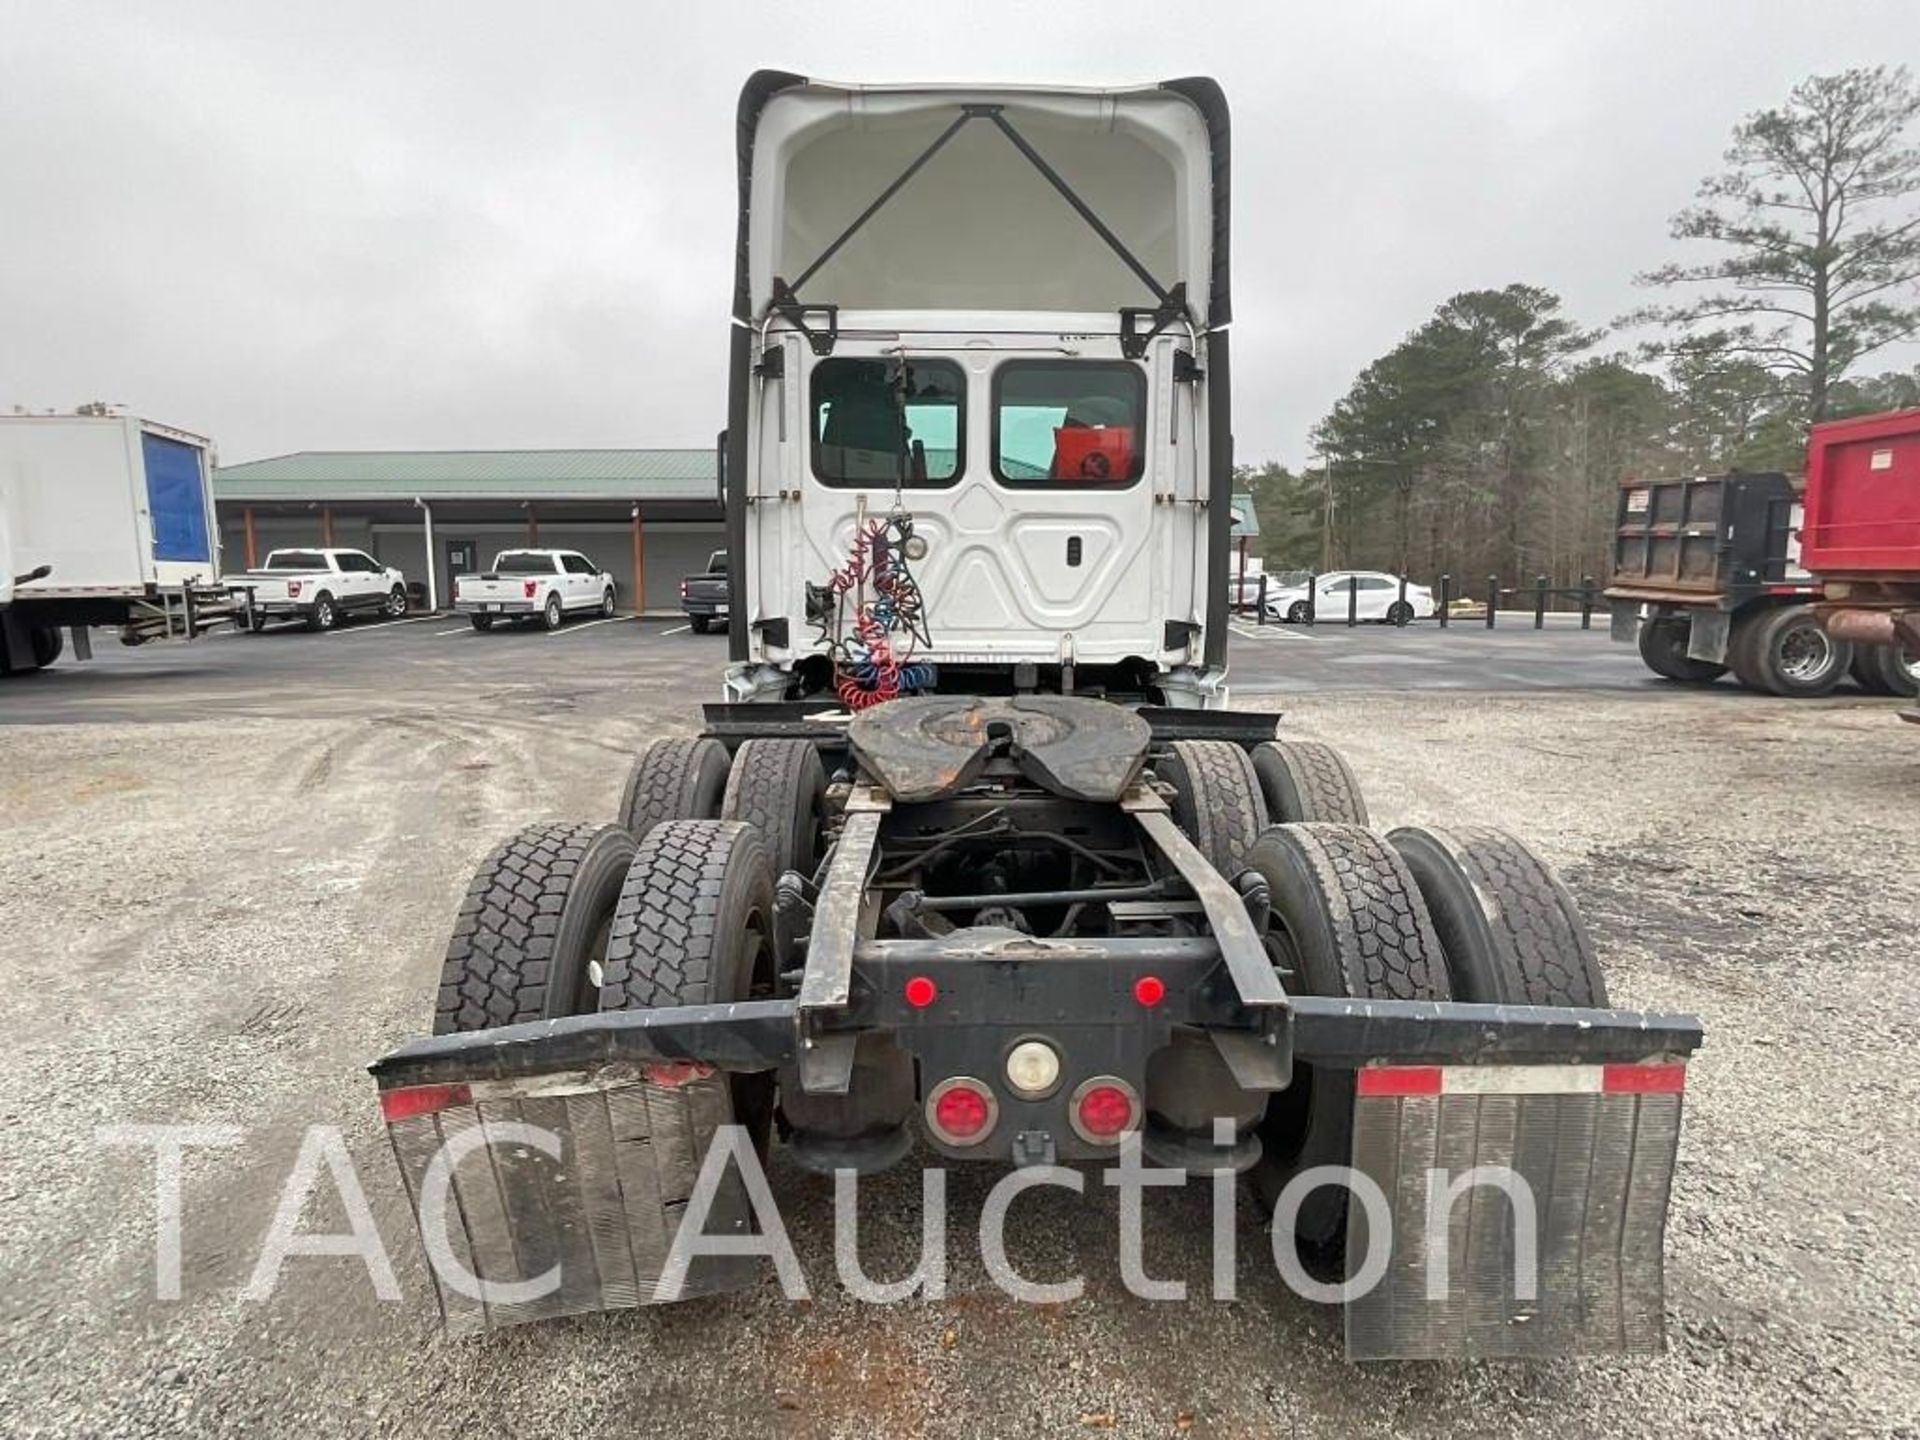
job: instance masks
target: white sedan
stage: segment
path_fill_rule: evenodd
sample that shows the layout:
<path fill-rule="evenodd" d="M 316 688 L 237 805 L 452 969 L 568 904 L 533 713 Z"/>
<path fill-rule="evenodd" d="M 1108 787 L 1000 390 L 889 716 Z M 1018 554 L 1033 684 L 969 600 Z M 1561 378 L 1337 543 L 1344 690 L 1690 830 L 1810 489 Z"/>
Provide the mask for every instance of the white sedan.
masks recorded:
<path fill-rule="evenodd" d="M 1350 602 L 1356 619 L 1404 625 L 1417 618 L 1432 618 L 1438 609 L 1431 589 L 1385 572 L 1339 571 L 1313 577 L 1311 592 L 1305 583 L 1268 590 L 1267 608 L 1270 618 L 1303 624 L 1311 614 L 1318 623 L 1342 623 L 1348 618 Z"/>

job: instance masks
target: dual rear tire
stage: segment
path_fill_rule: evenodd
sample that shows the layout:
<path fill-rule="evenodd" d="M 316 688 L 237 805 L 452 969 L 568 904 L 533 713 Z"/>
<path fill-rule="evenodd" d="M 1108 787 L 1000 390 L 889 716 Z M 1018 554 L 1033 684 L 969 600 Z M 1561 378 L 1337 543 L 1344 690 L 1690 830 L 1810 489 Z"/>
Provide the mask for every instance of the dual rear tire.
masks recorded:
<path fill-rule="evenodd" d="M 1174 789 L 1171 807 L 1174 820 L 1215 867 L 1230 880 L 1246 867 L 1250 849 L 1271 824 L 1327 822 L 1365 827 L 1369 820 L 1366 802 L 1353 771 L 1333 747 L 1315 742 L 1265 742 L 1248 751 L 1230 741 L 1174 741 L 1156 764 L 1156 775 Z"/>
<path fill-rule="evenodd" d="M 538 825 L 521 831 L 484 862 L 464 903 L 442 968 L 436 1035 L 578 1014 L 737 1001 L 771 991 L 774 982 L 772 878 L 761 837 L 750 825 L 713 820 L 669 820 L 654 826 L 638 844 L 621 825 Z M 626 1094 L 623 1124 L 642 1124 L 652 1187 L 625 1197 L 636 1270 L 659 1276 L 712 1144 L 723 1126 L 739 1124 L 763 1155 L 771 1130 L 774 1090 L 771 1074 L 730 1074 L 696 1062 L 647 1064 Z M 726 1168 L 706 1221 L 714 1232 L 745 1231 L 753 1213 L 737 1166 Z M 752 1277 L 733 1257 L 702 1257 L 687 1271 L 682 1296 L 735 1288 Z M 635 1209 L 651 1205 L 652 1221 L 637 1223 Z"/>
<path fill-rule="evenodd" d="M 1570 893 L 1543 861 L 1515 837 L 1488 827 L 1401 828 L 1383 837 L 1366 827 L 1366 805 L 1351 771 L 1329 746 L 1277 741 L 1254 749 L 1251 759 L 1267 808 L 1280 823 L 1263 830 L 1241 854 L 1242 866 L 1258 875 L 1270 897 L 1267 945 L 1284 985 L 1292 993 L 1340 998 L 1605 1007 L 1609 999 L 1593 947 Z M 1256 1130 L 1261 1150 L 1248 1175 L 1257 1197 L 1269 1211 L 1291 1180 L 1314 1167 L 1347 1164 L 1352 1144 L 1354 1072 L 1299 1064 L 1289 1088 L 1271 1097 Z M 1294 1240 L 1307 1269 L 1324 1277 L 1343 1272 L 1347 1198 L 1337 1187 L 1310 1192 L 1294 1216 Z"/>
<path fill-rule="evenodd" d="M 816 747 L 805 741 L 771 738 L 745 740 L 730 761 L 723 744 L 709 737 L 656 739 L 633 762 L 620 801 L 619 822 L 639 840 L 660 822 L 679 819 L 727 819 L 752 824 L 760 833 L 775 875 L 796 869 L 811 879 L 819 860 L 827 778 Z"/>
<path fill-rule="evenodd" d="M 1920 692 L 1920 659 L 1909 659 L 1901 647 L 1895 644 L 1855 645 L 1851 668 L 1856 684 L 1869 694 L 1911 697 Z"/>
<path fill-rule="evenodd" d="M 1728 672 L 1728 665 L 1697 659 L 1687 654 L 1691 625 L 1682 617 L 1667 616 L 1649 619 L 1641 625 L 1638 640 L 1640 654 L 1647 667 L 1662 678 L 1689 684 L 1709 684 Z"/>
<path fill-rule="evenodd" d="M 1830 694 L 1847 675 L 1854 659 L 1854 646 L 1829 636 L 1810 609 L 1802 605 L 1783 605 L 1746 617 L 1736 624 L 1728 648 L 1728 660 L 1735 675 L 1746 688 L 1786 698 L 1816 698 Z"/>

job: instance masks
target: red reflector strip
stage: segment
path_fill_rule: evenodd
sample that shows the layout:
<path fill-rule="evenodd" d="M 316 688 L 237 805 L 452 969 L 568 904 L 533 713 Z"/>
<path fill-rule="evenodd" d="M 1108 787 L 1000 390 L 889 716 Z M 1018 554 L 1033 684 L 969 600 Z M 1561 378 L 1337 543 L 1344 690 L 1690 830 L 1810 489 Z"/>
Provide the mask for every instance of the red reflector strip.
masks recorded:
<path fill-rule="evenodd" d="M 1684 1089 L 1685 1063 L 1651 1063 L 1647 1064 L 1610 1064 L 1604 1067 L 1603 1090 L 1607 1093 L 1655 1094 L 1660 1093 L 1681 1093 Z"/>
<path fill-rule="evenodd" d="M 1444 1074 L 1442 1067 L 1375 1066 L 1359 1069 L 1357 1076 L 1357 1095 L 1364 1097 L 1439 1095 L 1442 1091 Z"/>
<path fill-rule="evenodd" d="M 683 1060 L 648 1063 L 642 1069 L 649 1084 L 666 1088 L 678 1088 L 710 1077 L 715 1073 L 714 1067 L 703 1062 Z"/>
<path fill-rule="evenodd" d="M 389 1124 L 414 1117 L 433 1114 L 451 1107 L 472 1103 L 471 1088 L 465 1084 L 438 1084 L 380 1091 L 380 1102 L 384 1120 Z"/>
<path fill-rule="evenodd" d="M 1506 1064 L 1455 1066 L 1407 1066 L 1379 1065 L 1360 1068 L 1356 1078 L 1356 1094 L 1361 1097 L 1409 1097 L 1451 1095 L 1651 1094 L 1682 1093 L 1686 1066 L 1678 1061 L 1631 1064 L 1581 1065 L 1555 1064 Z"/>

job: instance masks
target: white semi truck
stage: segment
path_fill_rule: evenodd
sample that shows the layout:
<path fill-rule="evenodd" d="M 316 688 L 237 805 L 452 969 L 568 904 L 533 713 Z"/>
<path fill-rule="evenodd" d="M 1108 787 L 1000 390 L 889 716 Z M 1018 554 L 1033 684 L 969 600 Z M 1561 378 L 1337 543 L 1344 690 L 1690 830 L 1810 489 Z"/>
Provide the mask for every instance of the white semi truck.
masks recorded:
<path fill-rule="evenodd" d="M 841 86 L 765 71 L 748 81 L 737 115 L 740 198 L 726 466 L 732 662 L 703 734 L 658 738 L 634 758 L 615 819 L 527 825 L 481 863 L 450 927 L 432 1030 L 373 1065 L 389 1133 L 455 1331 L 670 1300 L 754 1281 L 750 1228 L 771 1231 L 756 1161 L 775 1133 L 800 1167 L 869 1173 L 919 1157 L 1029 1167 L 1138 1161 L 1226 1186 L 1242 1176 L 1274 1218 L 1277 1257 L 1338 1280 L 1352 1356 L 1458 1358 L 1656 1350 L 1663 1343 L 1663 1237 L 1695 1017 L 1616 1010 L 1570 893 L 1519 839 L 1484 827 L 1373 829 L 1355 776 L 1328 745 L 1276 739 L 1274 717 L 1224 709 L 1228 528 L 1228 107 L 1210 79 L 1115 90 Z M 1497 1173 L 1505 1195 L 1452 1200 Z"/>
<path fill-rule="evenodd" d="M 81 659 L 90 655 L 89 626 L 117 627 L 124 642 L 134 644 L 162 635 L 195 635 L 227 615 L 227 592 L 218 584 L 219 544 L 211 485 L 212 448 L 204 437 L 131 416 L 75 415 L 0 416 L 0 674 L 20 674 L 50 665 L 65 649 L 64 629 Z"/>

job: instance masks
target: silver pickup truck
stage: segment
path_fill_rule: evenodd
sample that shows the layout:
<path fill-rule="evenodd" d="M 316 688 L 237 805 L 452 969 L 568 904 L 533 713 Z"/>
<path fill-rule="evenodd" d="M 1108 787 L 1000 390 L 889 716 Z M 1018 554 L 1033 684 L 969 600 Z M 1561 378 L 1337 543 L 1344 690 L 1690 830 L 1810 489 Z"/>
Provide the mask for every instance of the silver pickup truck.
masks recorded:
<path fill-rule="evenodd" d="M 498 552 L 489 570 L 454 577 L 454 609 L 469 616 L 475 630 L 490 630 L 498 620 L 521 621 L 539 619 L 549 631 L 560 629 L 567 615 L 588 612 L 611 618 L 615 611 L 616 587 L 612 576 L 584 554 L 571 550 L 521 549 Z"/>

